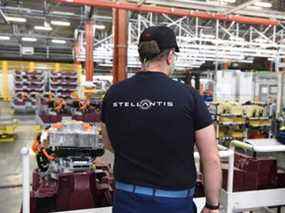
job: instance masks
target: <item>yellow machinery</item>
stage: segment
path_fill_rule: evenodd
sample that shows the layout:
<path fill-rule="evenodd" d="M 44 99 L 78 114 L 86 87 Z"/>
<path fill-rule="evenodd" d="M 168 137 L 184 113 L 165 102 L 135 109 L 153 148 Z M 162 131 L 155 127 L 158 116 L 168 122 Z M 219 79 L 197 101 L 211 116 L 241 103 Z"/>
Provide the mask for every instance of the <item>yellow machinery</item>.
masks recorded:
<path fill-rule="evenodd" d="M 220 141 L 226 138 L 243 139 L 244 137 L 244 130 L 245 120 L 243 116 L 243 111 L 242 106 L 235 102 L 231 102 L 225 101 L 227 102 L 218 103 L 217 106 L 217 135 Z"/>
<path fill-rule="evenodd" d="M 83 93 L 86 99 L 91 99 L 95 98 L 96 94 L 96 89 L 94 85 L 90 82 L 91 83 L 87 82 L 89 83 L 86 82 L 83 89 Z"/>
<path fill-rule="evenodd" d="M 84 86 L 83 93 L 86 99 L 93 99 L 102 100 L 105 94 L 107 89 L 105 88 L 97 82 L 98 83 L 89 82 L 85 82 Z"/>
<path fill-rule="evenodd" d="M 266 106 L 259 103 L 254 103 L 250 105 L 244 105 L 243 107 L 245 116 L 247 117 L 249 126 L 252 127 L 256 128 L 257 127 L 267 127 L 271 126 L 271 121 L 267 115 L 266 110 Z"/>
<path fill-rule="evenodd" d="M 271 120 L 267 114 L 266 105 L 259 103 L 251 103 L 246 105 L 242 105 L 236 102 L 231 102 L 225 101 L 227 102 L 213 103 L 216 108 L 216 123 L 217 135 L 219 140 L 224 140 L 228 138 L 235 139 L 242 139 L 250 137 L 259 137 L 269 134 L 270 129 L 271 125 Z M 260 131 L 260 134 L 255 133 Z"/>
<path fill-rule="evenodd" d="M 9 118 L 11 117 L 4 117 L 3 115 L 0 119 L 0 142 L 11 142 L 15 141 L 16 137 L 16 133 L 15 130 L 17 126 L 17 121 L 14 119 Z"/>

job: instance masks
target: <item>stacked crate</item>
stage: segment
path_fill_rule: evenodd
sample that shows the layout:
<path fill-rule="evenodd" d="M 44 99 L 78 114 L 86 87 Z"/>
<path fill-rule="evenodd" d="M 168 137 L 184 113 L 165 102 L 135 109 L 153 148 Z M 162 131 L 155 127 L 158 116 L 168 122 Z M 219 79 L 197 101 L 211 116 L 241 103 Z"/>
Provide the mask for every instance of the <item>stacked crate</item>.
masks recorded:
<path fill-rule="evenodd" d="M 57 72 L 51 72 L 50 75 L 50 91 L 56 95 L 57 97 L 61 97 L 65 99 L 66 99 L 70 98 L 71 94 L 77 90 L 78 84 L 78 73 L 76 72 L 72 72 L 61 71 Z"/>
<path fill-rule="evenodd" d="M 45 90 L 46 80 L 46 73 L 41 70 L 37 70 L 32 72 L 22 71 L 15 71 L 14 74 L 14 97 L 12 101 L 12 106 L 15 110 L 17 112 L 24 112 L 22 113 L 30 112 L 34 112 L 36 108 L 37 98 L 38 94 L 42 94 Z"/>

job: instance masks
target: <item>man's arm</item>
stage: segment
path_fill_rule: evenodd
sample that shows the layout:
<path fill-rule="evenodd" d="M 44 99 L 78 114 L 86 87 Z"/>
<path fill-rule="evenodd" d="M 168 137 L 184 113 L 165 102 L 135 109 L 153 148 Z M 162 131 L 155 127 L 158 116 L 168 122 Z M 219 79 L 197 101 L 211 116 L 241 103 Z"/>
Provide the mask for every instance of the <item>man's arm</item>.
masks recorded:
<path fill-rule="evenodd" d="M 196 144 L 199 152 L 202 165 L 202 171 L 204 179 L 204 184 L 206 199 L 207 203 L 211 205 L 218 205 L 219 201 L 219 194 L 221 187 L 222 178 L 220 161 L 215 137 L 215 133 L 214 126 L 210 125 L 210 126 L 206 127 L 195 132 Z M 202 212 L 217 212 L 219 211 L 211 210 L 205 208 Z"/>
<path fill-rule="evenodd" d="M 105 149 L 109 150 L 109 151 L 113 152 L 113 150 L 109 136 L 107 130 L 106 125 L 103 123 L 101 123 L 102 139 L 102 141 L 104 145 Z"/>

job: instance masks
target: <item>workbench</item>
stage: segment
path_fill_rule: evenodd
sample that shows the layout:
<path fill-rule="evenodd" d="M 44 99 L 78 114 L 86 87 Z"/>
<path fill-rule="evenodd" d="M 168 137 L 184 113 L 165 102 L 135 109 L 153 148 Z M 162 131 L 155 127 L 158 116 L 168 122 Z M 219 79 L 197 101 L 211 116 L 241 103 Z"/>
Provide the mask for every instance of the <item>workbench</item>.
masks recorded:
<path fill-rule="evenodd" d="M 234 159 L 233 155 L 229 163 L 229 169 L 230 179 L 227 190 L 222 190 L 221 197 L 221 202 L 223 206 L 226 213 L 231 213 L 243 210 L 262 208 L 277 206 L 285 206 L 285 188 L 281 188 L 261 190 L 253 190 L 249 191 L 233 192 L 233 182 Z M 246 149 L 253 152 L 260 153 L 285 152 L 285 145 L 281 144 L 275 139 L 267 138 L 269 139 L 248 139 L 243 142 L 237 141 L 233 141 L 231 144 L 231 150 L 234 151 L 235 147 Z"/>

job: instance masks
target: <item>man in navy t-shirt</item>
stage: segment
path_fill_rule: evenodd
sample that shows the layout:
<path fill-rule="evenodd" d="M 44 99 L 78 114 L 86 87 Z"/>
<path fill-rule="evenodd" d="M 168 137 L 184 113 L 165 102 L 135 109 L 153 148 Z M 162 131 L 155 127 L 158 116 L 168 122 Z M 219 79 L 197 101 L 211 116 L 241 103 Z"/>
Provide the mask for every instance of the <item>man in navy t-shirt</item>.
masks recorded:
<path fill-rule="evenodd" d="M 200 154 L 203 170 L 206 199 L 206 203 L 203 213 L 214 213 L 219 212 L 219 192 L 221 185 L 221 171 L 212 119 L 204 102 L 195 90 L 169 78 L 174 62 L 174 53 L 179 51 L 174 32 L 169 28 L 164 26 L 148 27 L 141 35 L 138 48 L 143 69 L 133 77 L 112 86 L 105 95 L 103 103 L 102 116 L 103 141 L 106 147 L 114 152 L 115 156 L 114 169 L 114 174 L 116 181 L 116 191 L 114 196 L 113 213 L 188 213 L 195 212 L 195 206 L 193 202 L 193 196 L 196 180 L 196 171 L 193 153 L 195 144 Z"/>

